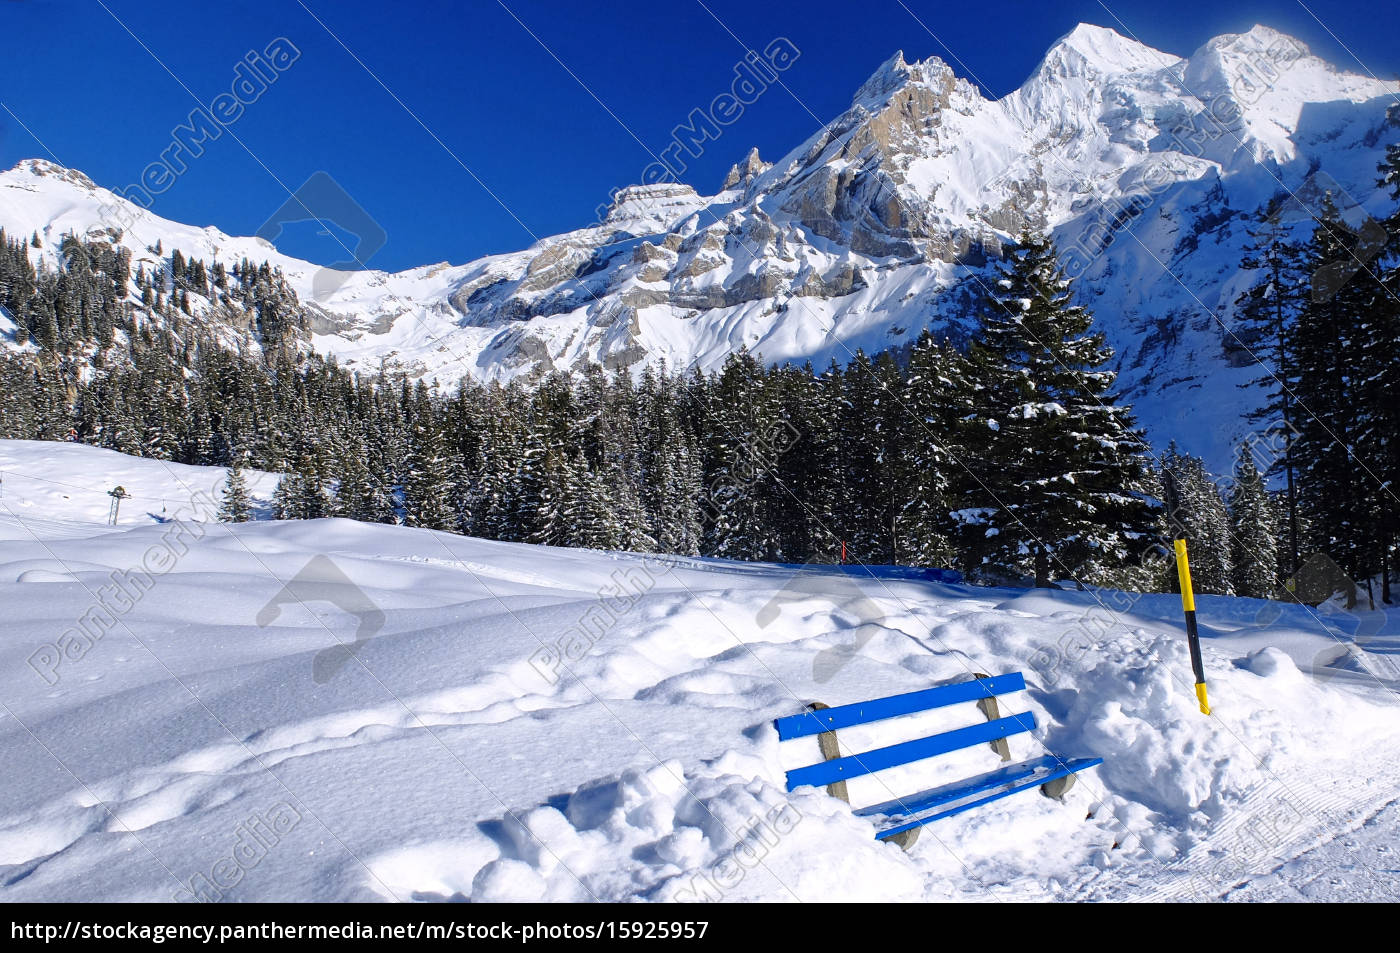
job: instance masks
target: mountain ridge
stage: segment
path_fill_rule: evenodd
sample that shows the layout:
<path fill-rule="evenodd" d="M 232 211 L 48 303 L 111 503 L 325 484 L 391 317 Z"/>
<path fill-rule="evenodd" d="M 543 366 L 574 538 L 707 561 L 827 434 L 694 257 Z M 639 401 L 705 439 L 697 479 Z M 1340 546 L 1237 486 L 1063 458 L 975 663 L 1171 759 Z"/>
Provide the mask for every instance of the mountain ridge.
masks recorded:
<path fill-rule="evenodd" d="M 1389 207 L 1372 182 L 1384 139 L 1385 108 L 1400 86 L 1336 70 L 1289 36 L 1263 26 L 1210 39 L 1188 58 L 1157 51 L 1110 29 L 1082 24 L 1056 41 L 1020 88 L 993 100 L 937 56 L 909 64 L 901 52 L 889 57 L 854 93 L 851 107 L 770 165 L 752 149 L 710 196 L 673 181 L 620 189 L 602 222 L 460 265 L 443 262 L 394 273 L 371 271 L 335 273 L 279 253 L 267 242 L 171 223 L 116 197 L 81 174 L 41 160 L 27 160 L 0 176 L 0 223 L 19 235 L 37 231 L 49 257 L 66 230 L 124 243 L 140 263 L 156 240 L 191 257 L 265 259 L 283 270 L 313 315 L 311 344 L 352 367 L 395 369 L 448 384 L 462 377 L 505 380 L 598 363 L 620 370 L 665 360 L 671 367 L 715 367 L 742 346 L 772 361 L 827 361 L 904 345 L 925 328 L 964 335 L 985 264 L 1025 228 L 1051 231 L 1117 353 L 1122 388 L 1156 441 L 1173 438 L 1221 468 L 1244 431 L 1250 395 L 1236 387 L 1252 377 L 1231 337 L 1232 306 L 1245 280 L 1238 267 L 1250 216 L 1271 199 L 1311 183 L 1320 170 L 1362 210 L 1378 215 Z M 98 211 L 116 205 L 128 225 L 114 228 Z"/>

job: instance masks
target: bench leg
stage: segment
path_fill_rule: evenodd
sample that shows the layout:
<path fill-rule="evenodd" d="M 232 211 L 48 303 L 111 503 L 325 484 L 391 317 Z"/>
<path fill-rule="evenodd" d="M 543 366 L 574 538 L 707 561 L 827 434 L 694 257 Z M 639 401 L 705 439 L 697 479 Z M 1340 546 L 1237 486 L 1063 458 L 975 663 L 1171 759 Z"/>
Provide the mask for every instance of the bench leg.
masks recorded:
<path fill-rule="evenodd" d="M 900 833 L 886 839 L 886 842 L 895 844 L 905 851 L 909 851 L 917 840 L 922 827 L 916 827 Z"/>
<path fill-rule="evenodd" d="M 1076 781 L 1076 774 L 1069 774 L 1062 777 L 1052 780 L 1041 786 L 1041 793 L 1045 796 L 1063 802 L 1068 791 L 1072 789 Z"/>
<path fill-rule="evenodd" d="M 820 733 L 817 737 L 820 752 L 824 760 L 829 761 L 841 757 L 836 731 Z M 921 828 L 913 828 L 886 839 L 888 842 L 898 845 L 901 849 L 907 852 L 918 839 Z M 827 794 L 850 804 L 846 781 L 842 780 L 827 785 Z M 807 706 L 810 711 L 824 710 L 830 706 L 820 702 L 812 702 Z"/>
<path fill-rule="evenodd" d="M 818 743 L 820 752 L 824 761 L 829 761 L 841 757 L 837 737 L 835 730 L 818 734 Z M 828 795 L 850 803 L 846 781 L 842 780 L 831 783 L 827 787 Z M 810 711 L 824 710 L 831 707 L 818 701 L 810 703 L 807 707 Z"/>
<path fill-rule="evenodd" d="M 977 705 L 989 722 L 995 721 L 1001 717 L 996 696 L 988 696 L 978 701 Z M 992 740 L 989 744 L 993 751 L 997 753 L 1003 762 L 1012 761 L 1008 742 L 1006 738 Z M 991 676 L 981 673 L 974 673 L 974 677 L 978 679 L 986 679 Z"/>

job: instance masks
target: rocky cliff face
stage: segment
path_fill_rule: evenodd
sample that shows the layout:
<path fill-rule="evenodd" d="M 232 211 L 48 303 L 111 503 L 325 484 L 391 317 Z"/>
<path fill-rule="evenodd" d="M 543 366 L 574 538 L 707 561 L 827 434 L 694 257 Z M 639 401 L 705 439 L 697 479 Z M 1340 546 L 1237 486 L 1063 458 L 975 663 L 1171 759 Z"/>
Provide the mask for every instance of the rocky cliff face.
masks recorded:
<path fill-rule="evenodd" d="M 1155 439 L 1173 438 L 1223 467 L 1251 396 L 1235 386 L 1253 376 L 1232 329 L 1232 303 L 1244 284 L 1237 266 L 1251 216 L 1273 197 L 1326 186 L 1358 215 L 1388 210 L 1373 181 L 1383 145 L 1400 134 L 1384 125 L 1397 85 L 1341 72 L 1317 59 L 1299 42 L 1264 27 L 1216 38 L 1186 59 L 1156 51 L 1104 28 L 1081 25 L 1054 45 L 1021 89 L 992 101 L 938 58 L 912 64 L 896 53 L 857 90 L 850 108 L 772 165 L 751 151 L 708 196 L 676 182 L 621 189 L 603 222 L 463 266 L 435 265 L 396 274 L 357 272 L 318 297 L 315 266 L 278 255 L 266 243 L 173 224 L 138 210 L 116 239 L 142 250 L 156 239 L 201 258 L 251 256 L 279 264 L 317 312 L 315 345 L 352 365 L 390 366 L 448 383 L 463 376 L 504 379 L 597 362 L 616 369 L 650 364 L 714 367 L 741 345 L 775 361 L 826 362 L 908 343 L 926 326 L 961 333 L 991 257 L 1025 228 L 1052 230 L 1088 304 L 1120 354 L 1121 384 Z M 0 223 L 23 235 L 36 228 L 51 243 L 72 226 L 102 230 L 95 206 L 115 199 L 76 173 L 35 162 L 0 176 Z"/>

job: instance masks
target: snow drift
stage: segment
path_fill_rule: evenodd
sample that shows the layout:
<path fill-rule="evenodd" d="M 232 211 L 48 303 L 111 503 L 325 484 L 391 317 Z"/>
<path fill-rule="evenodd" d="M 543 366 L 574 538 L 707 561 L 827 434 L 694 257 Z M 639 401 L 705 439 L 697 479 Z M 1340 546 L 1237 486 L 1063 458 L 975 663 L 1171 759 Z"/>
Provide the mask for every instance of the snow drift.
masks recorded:
<path fill-rule="evenodd" d="M 833 570 L 542 548 L 338 520 L 224 525 L 179 505 L 223 475 L 78 446 L 1 441 L 0 626 L 0 897 L 11 900 L 645 900 L 1000 899 L 1264 896 L 1395 896 L 1393 877 L 1338 875 L 1338 865 L 1389 851 L 1400 772 L 1394 620 L 1364 646 L 1349 644 L 1339 618 L 1308 608 L 1202 596 L 1199 606 L 1214 716 L 1198 713 L 1176 597 L 1102 592 L 1029 592 L 940 584 L 895 570 L 859 577 Z M 910 854 L 874 840 L 871 827 L 821 790 L 783 791 L 783 769 L 816 760 L 815 739 L 779 744 L 770 721 L 813 699 L 838 704 L 1004 671 L 1025 671 L 1030 689 L 1005 710 L 1033 710 L 1041 728 L 1011 740 L 1018 759 L 1050 751 L 1103 757 L 1061 804 L 1028 793 L 930 827 Z M 857 804 L 994 766 L 991 752 L 975 749 L 851 783 Z M 35 479 L 60 471 L 71 486 L 101 493 L 116 479 L 168 503 L 165 517 L 148 506 L 109 528 L 103 503 L 73 507 Z M 980 717 L 971 707 L 851 730 L 856 749 Z M 85 648 L 54 663 L 45 651 L 77 633 Z"/>

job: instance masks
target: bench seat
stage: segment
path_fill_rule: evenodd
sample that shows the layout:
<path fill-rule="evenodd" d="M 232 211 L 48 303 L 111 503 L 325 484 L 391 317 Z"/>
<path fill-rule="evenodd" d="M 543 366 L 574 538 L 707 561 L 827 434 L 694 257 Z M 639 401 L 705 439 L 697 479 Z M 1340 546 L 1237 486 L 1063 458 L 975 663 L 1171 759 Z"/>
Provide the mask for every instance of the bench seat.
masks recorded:
<path fill-rule="evenodd" d="M 855 810 L 856 815 L 875 819 L 878 839 L 887 839 L 903 832 L 983 805 L 1101 764 L 1101 758 L 1060 759 L 1052 754 L 1041 758 L 997 769 L 976 777 L 941 786 L 914 795 Z"/>

